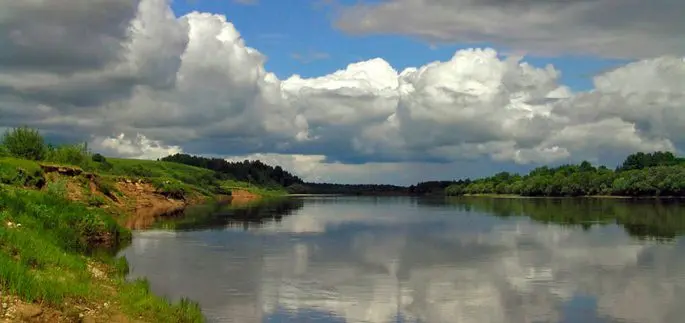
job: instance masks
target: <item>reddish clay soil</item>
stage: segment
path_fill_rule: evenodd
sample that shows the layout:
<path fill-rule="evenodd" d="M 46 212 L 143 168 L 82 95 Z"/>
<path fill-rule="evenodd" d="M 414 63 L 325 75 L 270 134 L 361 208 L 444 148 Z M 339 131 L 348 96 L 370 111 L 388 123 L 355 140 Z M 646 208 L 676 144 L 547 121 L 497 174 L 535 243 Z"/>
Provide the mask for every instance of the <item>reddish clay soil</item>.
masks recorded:
<path fill-rule="evenodd" d="M 156 192 L 155 188 L 150 183 L 128 182 L 120 182 L 116 184 L 117 189 L 125 195 L 124 202 L 118 202 L 119 206 L 128 214 L 122 224 L 130 229 L 143 229 L 148 227 L 156 221 L 160 217 L 175 214 L 182 211 L 189 204 L 185 201 L 168 198 Z"/>
<path fill-rule="evenodd" d="M 249 203 L 259 199 L 261 197 L 260 196 L 249 192 L 245 190 L 235 189 L 233 190 L 232 191 L 232 195 L 231 204 L 234 205 L 240 205 Z"/>

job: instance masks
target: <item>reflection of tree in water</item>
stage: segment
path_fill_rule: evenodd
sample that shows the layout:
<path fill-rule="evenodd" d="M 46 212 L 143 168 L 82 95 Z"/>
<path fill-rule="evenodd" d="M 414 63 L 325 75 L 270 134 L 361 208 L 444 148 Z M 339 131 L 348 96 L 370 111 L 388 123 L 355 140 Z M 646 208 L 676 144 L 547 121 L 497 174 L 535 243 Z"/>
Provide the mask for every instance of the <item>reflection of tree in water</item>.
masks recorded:
<path fill-rule="evenodd" d="M 290 215 L 295 211 L 303 207 L 303 201 L 299 199 L 294 199 L 284 198 L 282 199 L 269 199 L 245 205 L 238 206 L 234 206 L 224 203 L 216 203 L 189 207 L 181 216 L 166 219 L 157 223 L 156 227 L 165 229 L 180 230 L 192 230 L 231 227 L 242 227 L 246 229 L 253 226 L 258 226 L 268 221 L 280 221 L 282 217 Z"/>
<path fill-rule="evenodd" d="M 640 200 L 608 199 L 581 199 L 559 198 L 529 199 L 514 199 L 475 197 L 447 198 L 447 203 L 466 211 L 486 212 L 500 217 L 527 216 L 538 222 L 580 226 L 584 229 L 588 229 L 595 224 L 616 224 L 621 226 L 632 236 L 642 239 L 670 240 L 685 233 L 685 201 L 679 200 L 665 200 L 648 199 Z M 428 205 L 438 202 L 428 200 Z"/>

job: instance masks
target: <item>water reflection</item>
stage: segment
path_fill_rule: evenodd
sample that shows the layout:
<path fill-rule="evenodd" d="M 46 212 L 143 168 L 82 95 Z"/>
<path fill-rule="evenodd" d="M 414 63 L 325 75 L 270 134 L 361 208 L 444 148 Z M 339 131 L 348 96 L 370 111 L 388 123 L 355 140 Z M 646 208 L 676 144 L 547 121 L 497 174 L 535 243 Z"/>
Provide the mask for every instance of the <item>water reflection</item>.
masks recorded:
<path fill-rule="evenodd" d="M 528 200 L 461 199 L 451 201 L 383 198 L 338 198 L 300 200 L 299 208 L 290 209 L 290 215 L 248 231 L 230 229 L 194 231 L 153 231 L 137 233 L 132 246 L 124 252 L 132 265 L 132 276 L 147 275 L 154 290 L 176 298 L 184 295 L 199 301 L 212 322 L 604 322 L 678 322 L 685 312 L 679 301 L 685 294 L 685 245 L 680 237 L 682 205 L 633 203 L 623 201 L 547 202 Z M 631 237 L 634 231 L 612 223 L 648 228 L 636 236 L 670 238 L 671 242 L 663 243 Z M 597 222 L 604 225 L 578 225 Z M 661 219 L 644 219 L 653 215 Z"/>
<path fill-rule="evenodd" d="M 643 239 L 670 240 L 685 233 L 685 201 L 681 199 L 664 199 L 660 200 L 650 199 L 621 200 L 615 199 L 580 199 L 558 198 L 532 199 L 512 199 L 470 197 L 446 198 L 448 205 L 456 206 L 465 211 L 474 210 L 491 214 L 502 217 L 521 216 L 526 216 L 543 223 L 551 223 L 565 225 L 579 225 L 586 230 L 593 224 L 619 224 L 632 236 Z M 442 199 L 431 201 L 422 201 L 422 203 L 444 203 Z"/>
<path fill-rule="evenodd" d="M 176 230 L 176 231 L 210 229 L 221 229 L 225 227 L 229 227 L 242 228 L 246 230 L 252 227 L 259 227 L 264 223 L 270 221 L 280 221 L 282 217 L 292 214 L 296 210 L 302 208 L 303 204 L 303 200 L 299 199 L 277 198 L 261 200 L 245 204 L 240 204 L 236 205 L 222 202 L 210 204 L 189 206 L 179 217 L 168 217 L 156 223 L 153 227 L 157 229 Z"/>

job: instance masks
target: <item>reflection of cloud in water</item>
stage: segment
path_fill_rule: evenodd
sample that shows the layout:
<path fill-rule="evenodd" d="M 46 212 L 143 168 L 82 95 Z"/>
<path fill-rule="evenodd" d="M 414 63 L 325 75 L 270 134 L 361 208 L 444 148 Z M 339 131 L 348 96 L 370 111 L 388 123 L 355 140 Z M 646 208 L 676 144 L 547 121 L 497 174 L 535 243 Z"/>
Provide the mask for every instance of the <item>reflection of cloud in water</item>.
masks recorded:
<path fill-rule="evenodd" d="M 292 312 L 313 311 L 333 313 L 349 322 L 394 322 L 398 314 L 410 321 L 433 322 L 557 322 L 567 315 L 562 309 L 577 296 L 591 296 L 596 302 L 598 317 L 594 322 L 675 322 L 685 314 L 685 308 L 678 303 L 685 295 L 683 246 L 656 245 L 631 239 L 619 228 L 608 226 L 583 231 L 575 228 L 536 224 L 524 218 L 509 220 L 463 213 L 448 213 L 438 208 L 422 209 L 394 204 L 372 206 L 326 205 L 326 209 L 305 204 L 304 208 L 277 225 L 258 230 L 272 233 L 267 236 L 232 232 L 189 232 L 173 239 L 164 238 L 164 243 L 146 244 L 138 238 L 129 250 L 134 265 L 143 263 L 145 274 L 156 269 L 165 274 L 150 281 L 164 281 L 163 277 L 185 277 L 185 283 L 166 281 L 168 288 L 200 301 L 211 316 L 237 322 L 260 322 L 275 312 L 284 310 Z M 150 256 L 166 260 L 161 264 L 151 260 Z M 317 235 L 296 235 L 303 232 L 317 232 Z M 191 255 L 189 259 L 181 259 L 181 255 Z"/>
<path fill-rule="evenodd" d="M 360 209 L 353 205 L 343 204 L 341 208 L 331 202 L 321 203 L 319 200 L 317 204 L 309 205 L 290 216 L 284 217 L 281 221 L 265 223 L 258 231 L 262 233 L 323 233 L 330 229 L 335 229 L 346 224 L 381 225 L 404 225 L 412 223 L 419 223 L 432 220 L 431 219 L 418 217 L 417 214 L 409 211 L 415 211 L 419 209 L 418 205 L 410 205 L 397 203 L 385 205 L 371 213 L 366 213 L 364 208 Z M 366 203 L 364 206 L 374 205 L 379 206 L 370 199 L 366 199 Z"/>

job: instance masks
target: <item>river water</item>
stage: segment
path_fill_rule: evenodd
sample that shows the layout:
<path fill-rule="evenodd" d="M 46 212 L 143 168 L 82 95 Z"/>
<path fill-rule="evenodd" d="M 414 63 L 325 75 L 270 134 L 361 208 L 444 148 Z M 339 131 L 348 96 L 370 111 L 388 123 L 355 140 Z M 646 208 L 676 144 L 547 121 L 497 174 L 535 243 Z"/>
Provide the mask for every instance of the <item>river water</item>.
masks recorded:
<path fill-rule="evenodd" d="M 154 292 L 176 299 L 188 297 L 199 302 L 209 322 L 450 322 L 682 322 L 685 317 L 685 227 L 685 204 L 670 202 L 611 200 L 454 198 L 426 199 L 398 197 L 317 197 L 297 199 L 241 210 L 210 206 L 190 212 L 187 218 L 161 223 L 157 229 L 135 233 L 133 243 L 123 252 L 131 266 L 131 278 L 147 276 Z"/>

